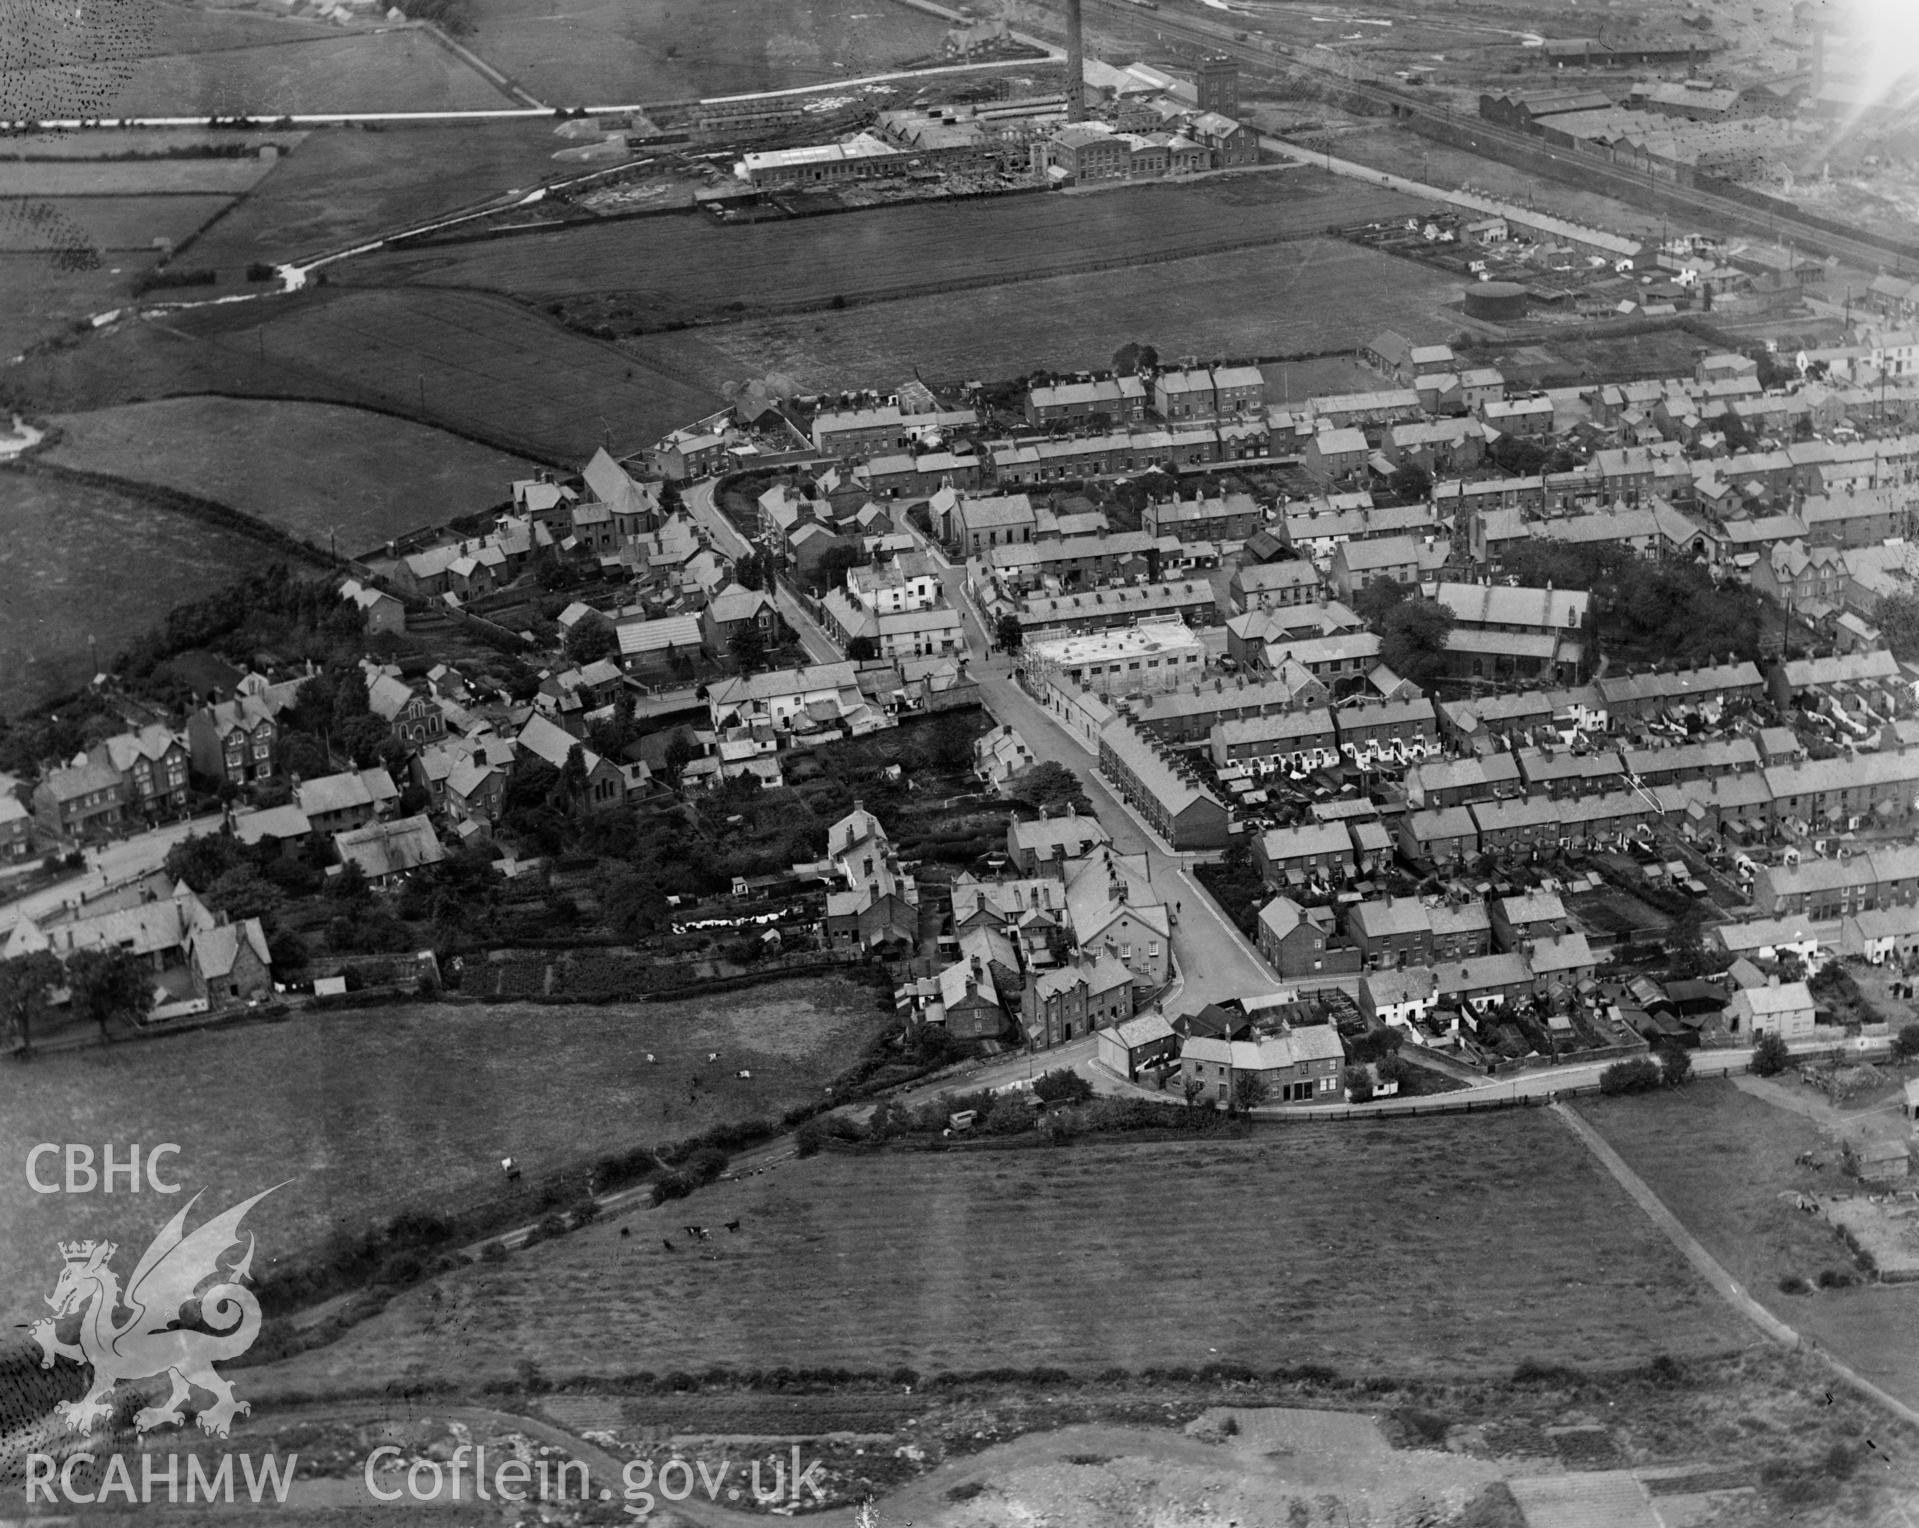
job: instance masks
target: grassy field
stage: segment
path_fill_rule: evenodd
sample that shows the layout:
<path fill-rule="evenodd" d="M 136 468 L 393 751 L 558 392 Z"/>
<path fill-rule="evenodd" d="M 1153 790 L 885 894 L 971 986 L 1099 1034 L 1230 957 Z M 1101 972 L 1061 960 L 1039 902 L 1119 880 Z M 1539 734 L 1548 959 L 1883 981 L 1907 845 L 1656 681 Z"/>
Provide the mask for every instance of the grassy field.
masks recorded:
<path fill-rule="evenodd" d="M 232 197 L 221 195 L 164 195 L 68 196 L 36 201 L 35 206 L 51 208 L 103 256 L 130 253 L 152 257 L 154 240 L 162 237 L 177 246 L 232 204 Z M 17 219 L 0 219 L 0 250 L 22 253 L 44 248 L 45 238 L 37 228 Z"/>
<path fill-rule="evenodd" d="M 1127 339 L 1152 340 L 1164 354 L 1282 354 L 1351 347 L 1388 322 L 1420 337 L 1444 338 L 1451 326 L 1439 310 L 1452 284 L 1417 267 L 1325 240 L 1287 237 L 1399 199 L 1310 177 L 1258 176 L 1086 197 L 1033 197 L 959 207 L 920 207 L 758 228 L 712 229 L 687 218 L 620 225 L 657 231 L 671 259 L 595 242 L 559 245 L 592 280 L 659 283 L 659 305 L 731 305 L 737 291 L 781 301 L 816 299 L 831 286 L 867 290 L 924 276 L 925 250 L 964 233 L 943 278 L 991 281 L 1016 273 L 1002 247 L 1018 231 L 1034 246 L 1051 226 L 1068 245 L 1050 260 L 1192 247 L 1195 219 L 1206 224 L 1208 241 L 1247 236 L 1288 240 L 1274 247 L 1086 276 L 1023 280 L 967 292 L 645 337 L 625 352 L 565 331 L 542 315 L 501 298 L 417 286 L 374 291 L 328 288 L 262 309 L 208 309 L 135 326 L 40 359 L 15 374 L 19 385 L 47 412 L 80 412 L 130 400 L 201 392 L 325 398 L 382 405 L 467 429 L 517 451 L 578 461 L 609 435 L 616 448 L 634 449 L 716 406 L 721 383 L 783 369 L 810 386 L 893 385 L 915 365 L 932 378 L 990 377 L 1034 366 L 1100 366 Z M 415 134 L 318 133 L 193 249 L 193 261 L 222 269 L 221 290 L 233 287 L 233 266 L 315 248 L 405 215 L 417 182 L 397 173 L 368 190 L 345 178 L 351 214 L 332 212 L 315 166 L 346 170 L 370 142 L 378 165 L 395 171 L 390 146 Z M 494 137 L 460 168 L 469 189 L 527 183 L 529 139 Z M 358 278 L 398 278 L 430 257 L 416 253 L 358 263 Z M 469 258 L 541 239 L 473 246 Z"/>
<path fill-rule="evenodd" d="M 1796 1190 L 1829 1192 L 1849 1186 L 1839 1175 L 1834 1144 L 1816 1123 L 1717 1081 L 1694 1083 L 1681 1093 L 1580 1102 L 1580 1110 L 1681 1221 L 1751 1294 L 1783 1320 L 1907 1403 L 1919 1405 L 1919 1284 L 1821 1290 L 1805 1297 L 1781 1293 L 1779 1280 L 1792 1274 L 1813 1281 L 1823 1269 L 1851 1270 L 1851 1259 L 1823 1219 L 1798 1212 L 1784 1196 Z M 1795 1166 L 1795 1158 L 1814 1150 L 1829 1164 L 1822 1172 Z"/>
<path fill-rule="evenodd" d="M 313 132 L 241 205 L 193 249 L 194 263 L 226 272 L 258 260 L 281 260 L 318 253 L 400 226 L 487 200 L 513 188 L 527 189 L 561 169 L 549 157 L 567 141 L 555 138 L 551 121 L 483 123 L 373 131 L 344 127 Z"/>
<path fill-rule="evenodd" d="M 342 31 L 330 23 L 227 8 L 216 8 L 158 0 L 144 9 L 148 21 L 133 51 L 147 56 L 229 51 L 307 39 L 336 39 Z"/>
<path fill-rule="evenodd" d="M 801 978 L 710 999 L 584 1008 L 507 1004 L 460 1008 L 426 1005 L 333 1014 L 50 1056 L 0 1074 L 0 1155 L 17 1164 L 37 1141 L 178 1143 L 177 1177 L 210 1211 L 285 1179 L 294 1180 L 257 1211 L 263 1263 L 409 1207 L 443 1209 L 498 1194 L 500 1156 L 517 1157 L 530 1178 L 622 1148 L 680 1138 L 715 1124 L 777 1114 L 848 1066 L 882 1021 L 871 987 Z M 177 1200 L 35 1195 L 18 1169 L 1 1180 L 5 1320 L 24 1319 L 56 1270 L 51 1242 L 84 1234 L 109 1235 L 122 1244 L 127 1268 L 138 1254 L 135 1244 Z M 688 1102 L 690 1078 L 701 1077 L 698 1102 Z M 716 1049 L 724 1065 L 705 1064 Z"/>
<path fill-rule="evenodd" d="M 476 0 L 468 46 L 543 100 L 568 106 L 652 102 L 807 85 L 891 68 L 938 52 L 946 23 L 888 0 L 850 6 L 840 0 L 647 0 Z"/>
<path fill-rule="evenodd" d="M 362 553 L 405 531 L 507 501 L 512 480 L 532 475 L 536 465 L 430 428 L 376 413 L 329 405 L 203 397 L 171 399 L 54 418 L 63 438 L 49 454 L 57 462 L 203 494 L 324 547 L 331 532 L 342 553 Z M 327 464 L 321 475 L 303 469 L 316 461 Z"/>
<path fill-rule="evenodd" d="M 1057 277 L 960 293 L 864 305 L 846 310 L 763 319 L 625 339 L 621 347 L 717 386 L 725 380 L 783 372 L 804 388 L 896 386 L 914 368 L 931 381 L 1013 376 L 1037 367 L 1064 369 L 1106 367 L 1116 349 L 1133 339 L 1154 344 L 1164 356 L 1256 356 L 1356 348 L 1380 328 L 1390 326 L 1421 339 L 1445 339 L 1457 326 L 1441 308 L 1457 285 L 1437 273 L 1335 241 L 1314 239 L 1091 276 Z M 1318 390 L 1363 388 L 1377 383 L 1349 363 L 1336 360 L 1267 371 L 1275 399 L 1282 383 L 1296 400 Z"/>
<path fill-rule="evenodd" d="M 188 193 L 234 196 L 245 193 L 274 167 L 272 163 L 253 158 L 194 158 L 129 161 L 75 159 L 18 161 L 0 160 L 0 197 L 144 197 Z"/>
<path fill-rule="evenodd" d="M 826 302 L 835 296 L 877 298 L 923 293 L 929 281 L 957 286 L 1033 280 L 1095 260 L 1142 263 L 1207 252 L 1228 241 L 1296 239 L 1335 224 L 1401 212 L 1416 205 L 1399 194 L 1333 180 L 1314 170 L 1290 170 L 1177 184 L 1159 182 L 1092 193 L 1012 196 L 985 200 L 911 203 L 843 216 L 729 226 L 690 216 L 609 224 L 479 243 L 446 250 L 402 250 L 371 255 L 345 268 L 345 279 L 385 285 L 401 281 L 499 290 L 544 299 L 617 291 L 625 299 L 612 321 L 621 330 L 704 316 Z M 1085 281 L 1094 290 L 1106 283 L 1103 274 Z"/>
<path fill-rule="evenodd" d="M 508 300 L 474 294 L 418 291 L 344 292 L 337 289 L 278 306 L 266 327 L 265 352 L 299 372 L 328 379 L 350 397 L 404 410 L 426 420 L 453 423 L 518 449 L 582 462 L 606 436 L 618 450 L 637 450 L 667 431 L 718 406 L 717 398 L 664 375 L 611 347 L 565 331 L 544 317 Z M 176 317 L 177 326 L 230 353 L 259 351 L 258 315 L 208 310 Z"/>
<path fill-rule="evenodd" d="M 88 637 L 95 638 L 103 662 L 149 628 L 175 604 L 209 593 L 244 573 L 285 558 L 260 543 L 155 508 L 134 497 L 39 478 L 13 470 L 0 470 L 0 585 L 8 594 L 0 604 L 0 704 L 13 711 L 88 678 Z"/>
<path fill-rule="evenodd" d="M 1077 1371 L 1228 1359 L 1263 1367 L 1321 1361 L 1349 1374 L 1507 1370 L 1528 1355 L 1573 1363 L 1641 1362 L 1656 1352 L 1724 1351 L 1750 1339 L 1647 1221 L 1551 1119 L 1521 1110 L 1493 1116 L 1347 1127 L 1290 1127 L 1243 1141 L 855 1158 L 825 1154 L 634 1216 L 554 1242 L 498 1265 L 473 1267 L 402 1298 L 336 1344 L 276 1367 L 279 1383 L 307 1389 L 427 1372 L 468 1380 L 533 1358 L 548 1375 L 780 1364 L 954 1370 L 1054 1364 Z M 718 1237 L 713 1259 L 664 1252 L 659 1239 L 689 1221 L 715 1226 L 737 1217 L 743 1231 Z"/>
<path fill-rule="evenodd" d="M 1311 361 L 1266 364 L 1261 369 L 1266 381 L 1268 398 L 1275 404 L 1296 403 L 1313 396 L 1372 390 L 1381 384 L 1380 374 L 1365 367 L 1352 357 L 1327 357 Z"/>
<path fill-rule="evenodd" d="M 284 113 L 487 109 L 517 104 L 472 67 L 417 31 L 345 32 L 329 27 L 322 36 L 305 35 L 259 46 L 213 47 L 200 51 L 152 54 L 133 61 L 125 81 L 97 113 L 110 116 L 207 115 L 273 117 Z M 22 69 L 12 77 L 20 99 L 58 98 L 60 73 L 45 69 Z"/>
<path fill-rule="evenodd" d="M 7 297 L 0 305 L 0 363 L 71 326 L 74 322 L 125 301 L 134 272 L 149 265 L 150 258 L 109 259 L 92 270 L 62 270 L 44 245 L 36 244 L 31 251 L 10 253 L 0 250 L 0 289 Z M 19 221 L 0 216 L 0 243 L 18 242 Z"/>

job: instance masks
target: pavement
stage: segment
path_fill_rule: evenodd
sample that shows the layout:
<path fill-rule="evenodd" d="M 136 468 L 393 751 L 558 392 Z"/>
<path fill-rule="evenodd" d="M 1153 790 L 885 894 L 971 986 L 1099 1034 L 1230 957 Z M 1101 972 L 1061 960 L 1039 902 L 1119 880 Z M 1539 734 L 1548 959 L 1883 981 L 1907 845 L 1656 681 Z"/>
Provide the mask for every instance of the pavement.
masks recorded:
<path fill-rule="evenodd" d="M 1191 857 L 1167 847 L 1102 784 L 1086 751 L 1017 685 L 1010 657 L 989 655 L 989 637 L 982 618 L 965 591 L 965 572 L 920 532 L 908 529 L 938 571 L 949 603 L 961 613 L 971 675 L 980 685 L 982 701 L 998 721 L 1014 725 L 1039 759 L 1060 763 L 1083 782 L 1086 793 L 1120 853 L 1146 856 L 1151 883 L 1176 915 L 1171 944 L 1183 981 L 1179 992 L 1185 1007 L 1279 988 L 1284 985 L 1190 874 Z M 716 544 L 736 557 L 754 549 L 717 506 L 714 479 L 688 484 L 682 495 L 689 512 L 708 529 Z M 842 654 L 793 597 L 781 589 L 781 610 L 815 661 L 840 661 Z"/>
<path fill-rule="evenodd" d="M 996 718 L 1015 727 L 1039 761 L 1056 762 L 1079 778 L 1098 817 L 1111 833 L 1115 851 L 1145 857 L 1149 882 L 1162 901 L 1176 912 L 1171 944 L 1182 980 L 1181 1007 L 1198 1008 L 1208 1002 L 1277 990 L 1285 986 L 1192 875 L 1189 856 L 1173 851 L 1155 836 L 1104 786 L 1087 753 L 1012 678 L 1010 660 L 1002 657 L 975 662 L 972 671 L 986 705 Z"/>
<path fill-rule="evenodd" d="M 83 896 L 95 893 L 160 867 L 171 847 L 192 834 L 209 834 L 218 832 L 222 819 L 217 812 L 182 823 L 168 824 L 149 831 L 86 850 L 87 871 L 23 896 L 0 903 L 0 933 L 24 919 L 37 918 Z"/>
<path fill-rule="evenodd" d="M 1442 1094 L 1380 1100 L 1363 1105 L 1330 1104 L 1267 1106 L 1251 1111 L 1256 1117 L 1306 1119 L 1320 1113 L 1334 1118 L 1375 1117 L 1432 1112 L 1436 1107 L 1455 1106 L 1471 1101 L 1475 1108 L 1551 1099 L 1556 1093 L 1596 1089 L 1602 1073 L 1621 1058 L 1614 1057 L 1603 1060 L 1544 1068 L 1501 1079 L 1486 1079 L 1465 1089 Z M 1750 1065 L 1751 1052 L 1746 1049 L 1693 1051 L 1691 1073 L 1695 1078 L 1743 1074 Z"/>
<path fill-rule="evenodd" d="M 716 545 L 735 559 L 758 550 L 733 524 L 717 505 L 715 498 L 717 479 L 704 479 L 686 486 L 682 495 L 684 503 L 697 522 L 709 530 Z M 815 663 L 844 662 L 844 654 L 806 610 L 791 590 L 777 583 L 772 593 L 783 617 L 796 634 L 808 657 Z"/>

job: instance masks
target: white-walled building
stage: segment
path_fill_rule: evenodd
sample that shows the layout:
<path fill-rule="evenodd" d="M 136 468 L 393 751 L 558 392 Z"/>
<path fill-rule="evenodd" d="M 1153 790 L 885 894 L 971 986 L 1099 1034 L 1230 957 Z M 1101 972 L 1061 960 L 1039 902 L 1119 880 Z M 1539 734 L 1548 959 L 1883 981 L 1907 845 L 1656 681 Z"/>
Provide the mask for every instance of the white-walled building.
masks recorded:
<path fill-rule="evenodd" d="M 1206 655 L 1201 638 L 1181 622 L 1155 622 L 1117 629 L 1029 639 L 1023 646 L 1023 662 L 1036 684 L 1057 675 L 1092 693 L 1104 696 L 1160 693 L 1192 687 L 1202 676 Z"/>

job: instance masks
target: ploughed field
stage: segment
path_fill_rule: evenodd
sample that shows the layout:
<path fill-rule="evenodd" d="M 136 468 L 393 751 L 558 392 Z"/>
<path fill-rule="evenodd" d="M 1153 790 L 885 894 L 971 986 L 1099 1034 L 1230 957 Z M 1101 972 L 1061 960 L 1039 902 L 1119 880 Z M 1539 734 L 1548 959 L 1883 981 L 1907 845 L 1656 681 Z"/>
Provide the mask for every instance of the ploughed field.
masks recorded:
<path fill-rule="evenodd" d="M 1747 1346 L 1752 1337 L 1558 1122 L 1541 1113 L 1514 1111 L 1466 1118 L 1269 1130 L 1243 1140 L 801 1159 L 445 1276 L 407 1293 L 331 1346 L 276 1364 L 262 1386 L 313 1391 L 430 1375 L 467 1383 L 534 1360 L 548 1377 L 776 1366 L 913 1367 L 925 1372 L 1056 1365 L 1091 1375 L 1104 1368 L 1238 1361 L 1261 1367 L 1322 1362 L 1348 1374 L 1505 1371 L 1526 1357 L 1602 1365 Z M 711 1227 L 711 1242 L 690 1246 L 684 1225 Z"/>

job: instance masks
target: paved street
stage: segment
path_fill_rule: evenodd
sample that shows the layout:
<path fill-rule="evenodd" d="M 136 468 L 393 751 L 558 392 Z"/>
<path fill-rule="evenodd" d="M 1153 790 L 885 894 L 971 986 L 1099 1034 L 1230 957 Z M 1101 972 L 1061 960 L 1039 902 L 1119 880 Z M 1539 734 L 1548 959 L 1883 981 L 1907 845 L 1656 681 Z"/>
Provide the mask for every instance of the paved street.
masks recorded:
<path fill-rule="evenodd" d="M 913 538 L 939 574 L 946 602 L 961 613 L 963 631 L 970 653 L 976 658 L 985 657 L 992 648 L 991 636 L 966 590 L 966 572 L 964 562 L 957 564 L 949 561 L 943 549 L 908 521 L 900 528 Z"/>
<path fill-rule="evenodd" d="M 736 558 L 756 550 L 722 512 L 715 501 L 715 479 L 705 479 L 687 486 L 682 494 L 684 502 L 697 521 L 706 527 L 721 550 Z M 776 586 L 773 592 L 782 615 L 797 635 L 809 658 L 816 663 L 842 662 L 844 655 L 806 611 L 795 596 L 783 586 Z"/>
<path fill-rule="evenodd" d="M 1175 995 L 1181 1008 L 1196 1008 L 1206 1002 L 1276 990 L 1283 985 L 1192 877 L 1187 859 L 1158 841 L 1102 784 L 1087 752 L 1016 684 L 1009 657 L 988 657 L 989 639 L 977 612 L 965 595 L 963 565 L 952 564 L 926 537 L 911 532 L 938 569 L 948 601 L 961 612 L 973 677 L 979 682 L 983 701 L 997 720 L 1016 726 L 1038 759 L 1058 762 L 1080 778 L 1099 818 L 1112 833 L 1115 847 L 1124 853 L 1145 855 L 1154 888 L 1178 917 L 1172 941 L 1181 979 Z M 689 511 L 708 528 L 718 546 L 737 557 L 752 547 L 715 504 L 713 479 L 688 485 L 682 494 Z M 839 659 L 839 651 L 791 596 L 782 591 L 781 611 L 819 662 Z"/>
<path fill-rule="evenodd" d="M 976 661 L 972 669 L 987 706 L 998 719 L 1014 726 L 1039 760 L 1057 762 L 1079 777 L 1100 821 L 1110 830 L 1117 851 L 1146 856 L 1151 884 L 1162 900 L 1177 911 L 1178 921 L 1173 930 L 1173 946 L 1183 982 L 1178 992 L 1178 1008 L 1192 1010 L 1208 1002 L 1278 990 L 1283 984 L 1192 877 L 1186 858 L 1163 845 L 1111 794 L 1094 769 L 1092 759 L 1012 678 L 1008 659 Z"/>
<path fill-rule="evenodd" d="M 188 822 L 171 824 L 87 851 L 88 869 L 83 875 L 68 878 L 23 897 L 0 903 L 0 932 L 9 928 L 24 917 L 38 917 L 70 901 L 160 867 L 172 846 L 192 833 L 209 834 L 219 831 L 221 815 L 211 814 Z"/>

